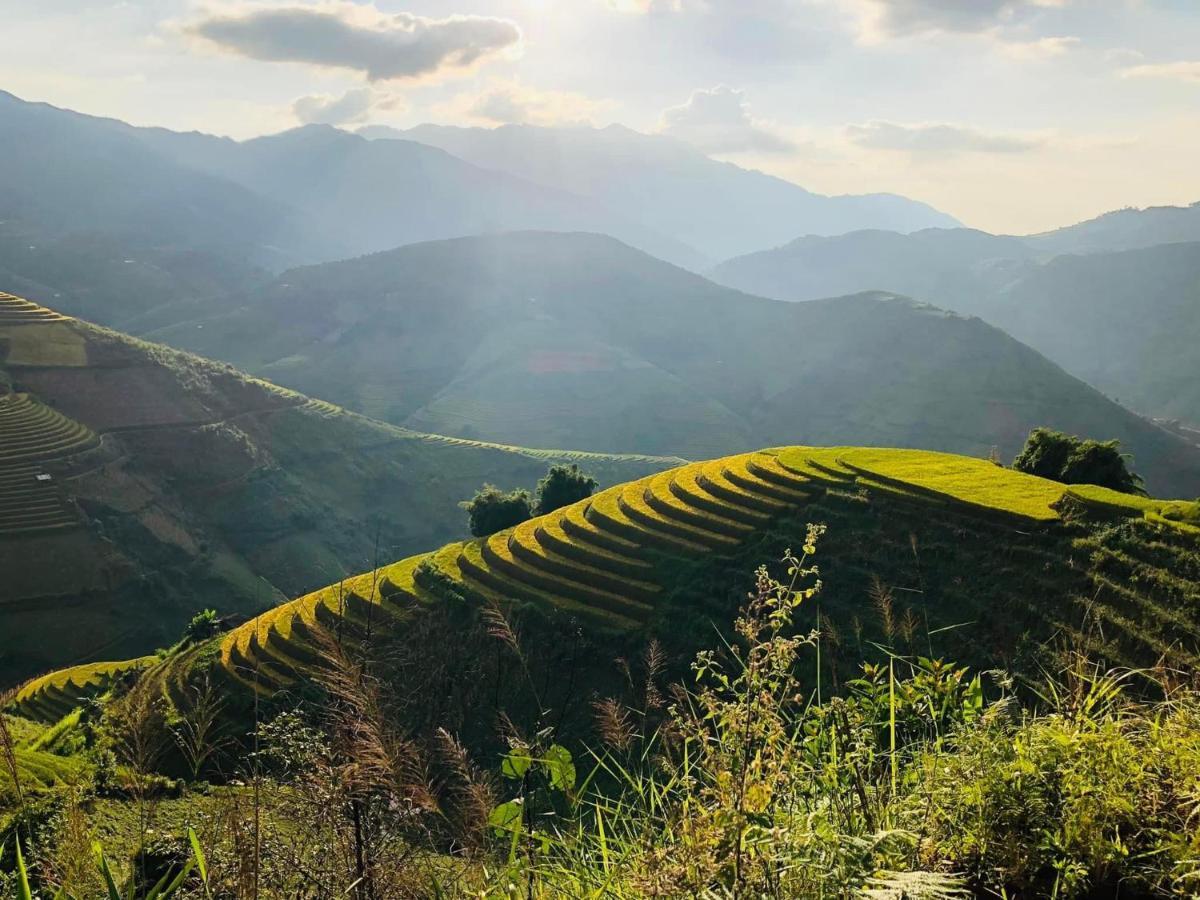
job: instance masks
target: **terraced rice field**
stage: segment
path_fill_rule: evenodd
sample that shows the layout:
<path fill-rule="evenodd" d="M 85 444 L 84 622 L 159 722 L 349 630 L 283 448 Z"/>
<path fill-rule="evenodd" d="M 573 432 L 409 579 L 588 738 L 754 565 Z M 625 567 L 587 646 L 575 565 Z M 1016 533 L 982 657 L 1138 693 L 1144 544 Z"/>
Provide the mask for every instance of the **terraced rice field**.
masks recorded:
<path fill-rule="evenodd" d="M 778 514 L 803 504 L 810 495 L 811 479 L 780 466 L 771 454 L 761 453 L 684 466 L 606 490 L 593 497 L 486 538 L 447 546 L 434 553 L 419 555 L 280 606 L 226 635 L 222 645 L 222 664 L 237 680 L 266 695 L 289 687 L 320 658 L 311 636 L 315 624 L 334 629 L 346 621 L 383 623 L 413 603 L 437 603 L 446 584 L 479 602 L 538 604 L 578 616 L 603 629 L 637 629 L 651 618 L 663 594 L 653 561 L 660 556 L 693 556 L 734 551 L 743 539 Z"/>
<path fill-rule="evenodd" d="M 18 746 L 14 751 L 17 773 L 20 782 L 21 794 L 26 798 L 56 784 L 69 783 L 75 779 L 83 767 L 81 760 Z M 11 797 L 15 799 L 16 794 L 11 775 L 6 766 L 0 766 L 0 798 Z"/>
<path fill-rule="evenodd" d="M 85 700 L 103 693 L 124 673 L 143 668 L 155 661 L 156 657 L 145 657 L 131 660 L 91 663 L 58 670 L 28 682 L 18 690 L 11 704 L 11 711 L 26 718 L 46 723 L 55 723 Z"/>
<path fill-rule="evenodd" d="M 0 394 L 0 535 L 26 533 L 74 526 L 79 523 L 76 514 L 64 498 L 55 482 L 45 478 L 44 465 L 95 447 L 99 440 L 91 430 L 24 394 Z"/>
<path fill-rule="evenodd" d="M 65 321 L 67 317 L 30 301 L 5 292 L 0 292 L 0 327 L 12 325 L 37 324 L 56 321 Z"/>
<path fill-rule="evenodd" d="M 925 451 L 790 447 L 689 464 L 605 490 L 588 499 L 483 539 L 450 545 L 314 593 L 264 614 L 226 636 L 222 648 L 222 664 L 236 678 L 265 695 L 291 686 L 319 660 L 319 651 L 311 639 L 315 624 L 335 629 L 349 622 L 381 624 L 413 603 L 437 603 L 447 585 L 473 601 L 535 604 L 573 614 L 601 629 L 634 630 L 649 622 L 664 594 L 655 565 L 656 559 L 730 555 L 776 517 L 795 510 L 831 490 L 851 494 L 869 491 L 910 501 L 936 501 L 949 517 L 986 514 L 997 521 L 1018 520 L 1032 527 L 1058 519 L 1057 505 L 1067 493 L 1092 505 L 1116 506 L 1124 517 L 1152 518 L 1173 505 L 1089 488 L 1076 489 L 1002 469 L 986 461 Z"/>

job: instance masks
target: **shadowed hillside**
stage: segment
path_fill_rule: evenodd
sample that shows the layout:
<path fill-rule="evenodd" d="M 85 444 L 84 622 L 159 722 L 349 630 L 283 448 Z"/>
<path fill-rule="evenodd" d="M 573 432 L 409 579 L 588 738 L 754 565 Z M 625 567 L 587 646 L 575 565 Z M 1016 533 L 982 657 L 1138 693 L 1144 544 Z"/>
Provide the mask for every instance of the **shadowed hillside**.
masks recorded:
<path fill-rule="evenodd" d="M 522 233 L 415 245 L 382 254 L 287 272 L 271 285 L 231 300 L 234 309 L 154 332 L 154 338 L 207 355 L 218 356 L 262 376 L 382 419 L 429 431 L 500 441 L 699 458 L 789 441 L 921 446 L 985 456 L 993 446 L 1011 458 L 1033 426 L 1048 425 L 1071 433 L 1122 440 L 1155 491 L 1184 495 L 1200 493 L 1200 455 L 1186 442 L 1136 417 L 995 328 L 903 298 L 875 293 L 805 304 L 788 304 L 737 293 L 597 235 Z"/>
<path fill-rule="evenodd" d="M 803 300 L 875 288 L 905 292 L 964 314 L 979 315 L 1122 403 L 1144 414 L 1200 422 L 1200 402 L 1195 351 L 1200 335 L 1200 243 L 1179 242 L 1128 250 L 1083 252 L 1045 258 L 1046 249 L 1077 246 L 1069 242 L 1049 241 L 1052 235 L 1019 239 L 963 230 L 929 230 L 910 235 L 866 231 L 833 238 L 802 238 L 779 248 L 730 260 L 713 270 L 713 277 L 721 283 L 780 299 Z M 1165 240 L 1172 235 L 1151 228 L 1160 216 L 1168 222 L 1197 220 L 1194 209 L 1115 213 L 1113 222 L 1141 223 Z"/>
<path fill-rule="evenodd" d="M 249 614 L 354 570 L 464 534 L 465 517 L 456 504 L 485 481 L 531 488 L 550 462 L 574 459 L 608 483 L 671 465 L 671 460 L 521 449 L 427 435 L 375 422 L 198 358 L 79 322 L 8 294 L 0 294 L 0 572 L 0 602 L 6 639 L 0 650 L 0 680 L 9 680 L 57 664 L 109 655 L 138 655 L 173 642 L 192 614 L 208 605 L 230 614 Z M 32 639 L 68 614 L 73 624 L 49 642 Z"/>
<path fill-rule="evenodd" d="M 809 521 L 829 526 L 821 547 L 821 614 L 828 617 L 826 661 L 833 683 L 878 641 L 932 656 L 952 648 L 961 661 L 1031 673 L 1050 663 L 1060 640 L 1114 664 L 1192 667 L 1199 659 L 1200 510 L 1195 503 L 1148 500 L 1089 486 L 1066 486 L 965 457 L 911 450 L 785 447 L 686 465 L 623 484 L 508 530 L 389 563 L 281 605 L 214 640 L 174 654 L 147 669 L 144 677 L 170 706 L 186 711 L 191 688 L 207 670 L 244 687 L 237 709 L 253 694 L 285 703 L 305 694 L 328 653 L 322 635 L 394 640 L 402 644 L 421 721 L 471 732 L 480 728 L 479 705 L 513 701 L 511 687 L 490 667 L 484 609 L 505 609 L 540 646 L 548 680 L 541 703 L 567 711 L 572 693 L 612 678 L 612 659 L 656 636 L 674 665 L 684 661 L 726 623 L 744 597 L 748 567 L 775 559 L 802 540 Z M 51 721 L 80 696 L 104 690 L 116 672 L 145 662 L 62 671 L 28 684 L 15 698 L 22 713 Z"/>

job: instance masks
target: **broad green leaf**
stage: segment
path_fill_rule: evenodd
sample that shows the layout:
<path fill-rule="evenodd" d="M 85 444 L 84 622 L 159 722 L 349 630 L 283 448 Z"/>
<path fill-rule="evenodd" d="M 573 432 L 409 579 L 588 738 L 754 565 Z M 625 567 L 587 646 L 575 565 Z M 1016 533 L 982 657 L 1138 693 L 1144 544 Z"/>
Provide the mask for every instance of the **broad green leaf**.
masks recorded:
<path fill-rule="evenodd" d="M 572 790 L 576 782 L 576 771 L 570 751 L 561 745 L 555 744 L 548 749 L 543 760 L 543 764 L 546 768 L 550 777 L 552 787 L 565 792 Z"/>
<path fill-rule="evenodd" d="M 106 888 L 108 895 L 108 900 L 122 900 L 121 895 L 112 874 L 106 857 L 101 847 L 98 843 L 93 846 L 93 850 L 96 857 L 97 865 L 104 879 Z"/>
<path fill-rule="evenodd" d="M 519 747 L 513 749 L 504 757 L 501 767 L 501 772 L 504 777 L 516 780 L 522 779 L 528 770 L 531 763 L 531 758 L 527 748 Z"/>
<path fill-rule="evenodd" d="M 499 835 L 509 832 L 518 832 L 522 829 L 523 815 L 523 802 L 518 798 L 499 805 L 489 814 L 488 823 L 495 831 Z"/>

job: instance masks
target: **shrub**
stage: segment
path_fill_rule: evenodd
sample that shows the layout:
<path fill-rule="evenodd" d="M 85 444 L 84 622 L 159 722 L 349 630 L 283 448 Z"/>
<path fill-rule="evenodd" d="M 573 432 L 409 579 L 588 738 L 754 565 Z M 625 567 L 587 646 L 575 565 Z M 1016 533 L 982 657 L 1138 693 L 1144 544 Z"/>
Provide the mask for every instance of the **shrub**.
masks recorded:
<path fill-rule="evenodd" d="M 599 482 L 592 476 L 581 471 L 577 464 L 566 464 L 552 465 L 545 476 L 538 483 L 536 491 L 537 497 L 537 515 L 543 515 L 591 496 Z"/>
<path fill-rule="evenodd" d="M 215 610 L 211 609 L 205 609 L 194 616 L 186 627 L 183 637 L 186 641 L 198 643 L 218 633 L 221 629 L 220 621 Z"/>
<path fill-rule="evenodd" d="M 472 499 L 461 504 L 468 514 L 468 525 L 471 534 L 478 537 L 484 537 L 519 524 L 532 516 L 532 504 L 529 492 L 521 489 L 505 493 L 493 485 L 485 484 Z"/>
<path fill-rule="evenodd" d="M 1024 447 L 1013 463 L 1013 468 L 1019 471 L 1067 484 L 1091 484 L 1106 487 L 1123 493 L 1144 494 L 1143 479 L 1128 468 L 1129 455 L 1120 453 L 1118 440 L 1102 441 L 1083 439 L 1046 428 L 1038 427 L 1031 432 Z"/>

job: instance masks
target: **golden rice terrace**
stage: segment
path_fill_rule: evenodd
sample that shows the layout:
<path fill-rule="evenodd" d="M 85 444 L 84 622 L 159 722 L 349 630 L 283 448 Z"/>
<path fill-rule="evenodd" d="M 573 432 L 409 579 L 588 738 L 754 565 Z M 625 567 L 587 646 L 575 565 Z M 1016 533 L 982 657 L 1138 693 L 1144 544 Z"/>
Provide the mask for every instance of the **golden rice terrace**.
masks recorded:
<path fill-rule="evenodd" d="M 1200 645 L 1200 594 L 1194 580 L 1200 531 L 1185 521 L 1195 506 L 1143 500 L 1089 488 L 1074 489 L 968 458 L 920 451 L 797 447 L 769 450 L 683 466 L 619 486 L 491 537 L 457 543 L 383 567 L 280 606 L 225 635 L 221 645 L 221 664 L 232 677 L 265 695 L 291 685 L 317 662 L 313 633 L 318 627 L 384 627 L 415 604 L 437 604 L 450 589 L 478 603 L 521 604 L 575 617 L 599 631 L 671 630 L 702 614 L 684 599 L 691 593 L 685 562 L 736 560 L 768 546 L 798 542 L 806 520 L 831 524 L 824 570 L 842 591 L 828 602 L 850 620 L 869 617 L 868 576 L 898 580 L 911 562 L 930 570 L 903 588 L 939 605 L 938 616 L 993 617 L 978 633 L 1021 620 L 1033 632 L 1080 631 L 1084 608 L 1107 626 L 1106 651 L 1124 662 L 1164 657 L 1191 664 Z M 950 597 L 971 591 L 962 584 L 916 586 L 963 551 L 994 560 L 993 575 L 1014 574 L 1007 609 L 975 609 Z M 1071 528 L 1065 518 L 1099 514 L 1107 521 Z M 858 612 L 844 599 L 846 590 L 860 590 Z M 750 556 L 747 566 L 771 559 Z M 971 569 L 960 565 L 959 583 Z"/>
<path fill-rule="evenodd" d="M 403 640 L 412 612 L 499 606 L 589 634 L 597 661 L 607 665 L 609 648 L 657 636 L 685 657 L 731 619 L 756 565 L 778 560 L 785 548 L 800 544 L 808 521 L 829 526 L 818 553 L 825 588 L 817 601 L 827 645 L 826 665 L 862 659 L 881 640 L 920 654 L 946 652 L 963 661 L 1035 672 L 1049 645 L 1083 646 L 1112 664 L 1196 666 L 1200 658 L 1200 505 L 1140 498 L 1086 486 L 1071 487 L 1004 469 L 983 460 L 915 450 L 787 447 L 693 463 L 626 483 L 508 530 L 407 558 L 280 605 L 215 639 L 155 660 L 70 668 L 27 684 L 17 697 L 20 713 L 51 722 L 80 699 L 106 690 L 123 671 L 139 668 L 172 709 L 184 708 L 202 673 L 218 674 L 265 698 L 301 689 L 322 663 L 321 635 L 386 633 Z"/>

